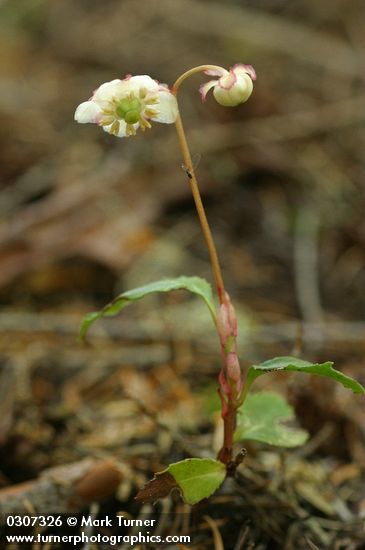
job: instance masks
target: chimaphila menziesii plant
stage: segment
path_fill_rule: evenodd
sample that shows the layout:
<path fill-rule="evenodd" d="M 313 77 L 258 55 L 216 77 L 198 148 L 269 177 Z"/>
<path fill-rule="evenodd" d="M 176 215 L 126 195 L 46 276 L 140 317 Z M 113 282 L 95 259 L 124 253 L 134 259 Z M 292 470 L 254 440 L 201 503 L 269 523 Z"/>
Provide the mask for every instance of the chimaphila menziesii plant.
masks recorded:
<path fill-rule="evenodd" d="M 218 377 L 223 425 L 223 443 L 216 459 L 200 458 L 190 458 L 170 465 L 144 487 L 136 497 L 143 501 L 152 501 L 167 495 L 175 487 L 179 488 L 186 503 L 193 504 L 211 495 L 221 484 L 227 475 L 233 475 L 244 454 L 243 449 L 234 456 L 234 444 L 247 440 L 254 440 L 278 446 L 292 447 L 304 444 L 308 434 L 302 430 L 287 427 L 283 422 L 293 417 L 293 410 L 281 396 L 270 392 L 249 393 L 254 380 L 268 372 L 279 371 L 295 371 L 314 374 L 334 379 L 354 392 L 364 394 L 365 390 L 358 382 L 334 369 L 331 362 L 319 364 L 292 357 L 278 357 L 250 367 L 246 373 L 241 369 L 237 353 L 237 321 L 234 307 L 225 288 L 216 249 L 202 202 L 178 106 L 177 95 L 181 85 L 189 76 L 202 72 L 215 78 L 200 86 L 201 99 L 205 102 L 208 91 L 212 89 L 214 98 L 223 106 L 234 107 L 246 101 L 251 95 L 256 75 L 252 65 L 236 64 L 229 70 L 213 65 L 198 66 L 182 74 L 171 88 L 158 82 L 147 75 L 131 76 L 102 84 L 93 94 L 89 100 L 79 105 L 75 113 L 75 120 L 81 123 L 96 123 L 109 133 L 119 137 L 129 137 L 135 135 L 138 129 L 150 128 L 152 122 L 175 124 L 178 139 L 189 183 L 210 257 L 219 304 L 218 309 L 215 304 L 211 287 L 207 281 L 198 277 L 181 277 L 161 280 L 123 293 L 101 310 L 87 315 L 82 324 L 80 334 L 84 338 L 90 326 L 99 318 L 116 314 L 128 304 L 152 293 L 185 289 L 201 297 L 208 307 L 219 337 L 222 359 L 222 367 Z"/>

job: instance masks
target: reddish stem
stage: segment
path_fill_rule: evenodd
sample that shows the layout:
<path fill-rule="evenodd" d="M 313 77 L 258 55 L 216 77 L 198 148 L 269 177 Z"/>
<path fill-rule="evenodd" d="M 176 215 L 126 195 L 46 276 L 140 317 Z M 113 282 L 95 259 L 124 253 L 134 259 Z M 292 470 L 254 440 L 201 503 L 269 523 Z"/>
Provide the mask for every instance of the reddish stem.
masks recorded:
<path fill-rule="evenodd" d="M 237 413 L 236 408 L 231 404 L 233 403 L 228 403 L 228 410 L 226 414 L 223 418 L 224 426 L 224 437 L 223 446 L 219 452 L 217 459 L 226 464 L 232 460 L 233 447 L 234 437 L 234 433 L 236 425 L 236 417 Z"/>
<path fill-rule="evenodd" d="M 226 294 L 220 265 L 214 241 L 209 225 L 201 198 L 199 189 L 195 174 L 187 141 L 179 111 L 175 123 L 178 139 L 185 165 L 188 170 L 188 178 L 198 215 L 209 252 L 219 300 L 221 307 L 225 307 L 226 325 L 223 329 L 228 331 L 226 336 L 231 336 L 235 339 L 237 335 L 237 329 L 233 306 L 230 303 L 228 295 Z M 236 426 L 237 405 L 235 400 L 236 394 L 231 401 L 230 388 L 224 388 L 224 382 L 221 386 L 220 395 L 222 403 L 222 416 L 224 424 L 224 435 L 223 446 L 218 455 L 218 458 L 222 463 L 227 464 L 232 461 L 234 431 Z M 197 67 L 183 74 L 175 83 L 172 91 L 176 96 L 180 84 L 189 76 L 197 72 L 209 70 L 216 70 L 217 66 L 207 66 Z M 221 374 L 224 379 L 227 368 L 227 353 L 223 344 L 222 351 L 224 364 L 224 369 Z M 222 328 L 220 327 L 217 318 L 217 327 L 222 346 Z M 236 346 L 233 351 L 236 352 Z"/>

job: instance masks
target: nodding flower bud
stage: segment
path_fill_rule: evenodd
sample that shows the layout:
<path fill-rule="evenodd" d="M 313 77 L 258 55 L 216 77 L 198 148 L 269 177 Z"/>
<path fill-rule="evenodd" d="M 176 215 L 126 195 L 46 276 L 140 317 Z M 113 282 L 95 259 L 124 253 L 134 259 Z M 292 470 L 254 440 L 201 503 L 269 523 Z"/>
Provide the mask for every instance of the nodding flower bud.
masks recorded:
<path fill-rule="evenodd" d="M 237 64 L 228 70 L 220 68 L 204 71 L 211 76 L 218 76 L 219 78 L 208 82 L 200 87 L 200 93 L 203 101 L 205 101 L 207 92 L 213 88 L 213 94 L 217 102 L 223 106 L 233 107 L 238 105 L 247 101 L 251 94 L 253 89 L 253 83 L 256 79 L 256 73 L 251 65 Z"/>

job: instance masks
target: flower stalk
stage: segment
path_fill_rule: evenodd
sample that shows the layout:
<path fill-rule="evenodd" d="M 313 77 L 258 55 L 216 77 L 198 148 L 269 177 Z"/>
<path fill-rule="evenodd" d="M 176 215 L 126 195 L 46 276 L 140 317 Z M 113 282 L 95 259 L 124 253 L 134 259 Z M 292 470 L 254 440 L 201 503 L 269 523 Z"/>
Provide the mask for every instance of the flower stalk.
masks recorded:
<path fill-rule="evenodd" d="M 192 162 L 191 156 L 179 110 L 175 123 L 179 143 L 184 163 L 188 171 L 188 179 L 202 229 L 208 249 L 218 295 L 219 301 L 222 305 L 225 291 L 221 269 L 215 244 L 205 211 L 202 200 Z"/>
<path fill-rule="evenodd" d="M 179 109 L 177 105 L 177 117 L 175 123 L 178 139 L 184 163 L 187 168 L 187 174 L 197 212 L 208 249 L 220 305 L 218 313 L 216 326 L 220 342 L 223 364 L 219 377 L 219 387 L 218 391 L 221 402 L 221 414 L 224 426 L 223 445 L 218 454 L 218 459 L 228 466 L 232 462 L 233 454 L 234 433 L 236 427 L 237 409 L 243 403 L 242 395 L 244 384 L 244 380 L 237 354 L 237 321 L 235 311 L 224 285 L 222 273 L 216 248 L 212 234 L 201 197 Z M 228 72 L 223 68 L 212 65 L 201 65 L 186 72 L 178 78 L 172 88 L 172 93 L 176 96 L 180 86 L 186 78 L 199 72 L 203 72 L 213 75 L 222 75 Z M 216 86 L 219 81 L 212 81 L 209 87 Z M 227 74 L 235 76 L 232 70 Z M 245 100 L 248 92 L 245 91 Z"/>

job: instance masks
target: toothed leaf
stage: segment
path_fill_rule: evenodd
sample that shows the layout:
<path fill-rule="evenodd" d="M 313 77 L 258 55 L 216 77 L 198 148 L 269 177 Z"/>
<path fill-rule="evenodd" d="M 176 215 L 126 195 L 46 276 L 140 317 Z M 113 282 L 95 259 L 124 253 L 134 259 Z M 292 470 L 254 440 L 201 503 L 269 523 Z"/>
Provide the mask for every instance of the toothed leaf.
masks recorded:
<path fill-rule="evenodd" d="M 221 462 L 212 459 L 190 458 L 179 462 L 171 464 L 166 469 L 161 472 L 156 473 L 154 478 L 145 485 L 139 492 L 136 497 L 137 501 L 148 502 L 153 502 L 160 498 L 168 495 L 173 488 L 178 488 L 185 502 L 192 505 L 208 497 L 216 491 L 225 479 L 226 475 L 226 468 Z"/>
<path fill-rule="evenodd" d="M 237 425 L 235 433 L 235 441 L 250 440 L 258 441 L 276 446 L 289 447 L 294 447 L 302 445 L 308 438 L 308 432 L 294 427 L 289 427 L 286 423 L 293 420 L 295 417 L 293 408 L 287 402 L 283 397 L 278 394 L 269 392 L 260 392 L 253 394 L 249 394 L 244 403 L 238 411 L 237 421 Z"/>
<path fill-rule="evenodd" d="M 352 378 L 333 368 L 333 362 L 329 361 L 321 364 L 313 363 L 294 357 L 276 357 L 276 358 L 268 360 L 258 365 L 251 366 L 248 372 L 248 383 L 250 386 L 256 378 L 268 372 L 279 371 L 294 371 L 298 372 L 318 375 L 324 377 L 330 378 L 340 383 L 346 388 L 351 389 L 354 393 L 365 394 L 365 389 L 361 384 Z"/>
<path fill-rule="evenodd" d="M 132 302 L 139 300 L 152 293 L 163 293 L 178 290 L 187 290 L 199 296 L 205 301 L 214 320 L 216 316 L 211 286 L 206 280 L 199 277 L 190 277 L 182 276 L 177 278 L 161 280 L 125 292 L 116 297 L 112 302 L 108 304 L 101 310 L 87 314 L 84 318 L 80 330 L 80 336 L 81 340 L 85 339 L 87 332 L 94 322 L 101 318 L 116 315 L 125 307 Z"/>

